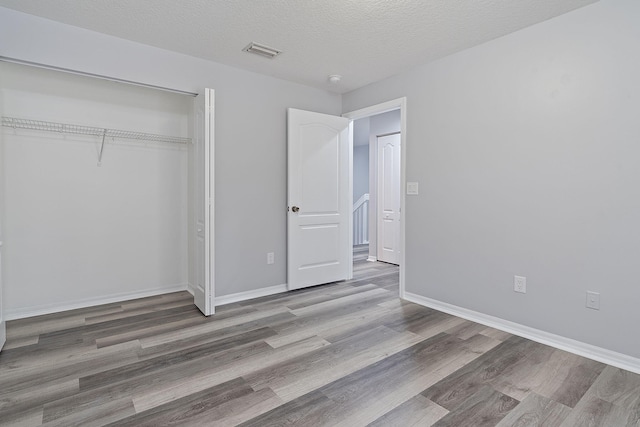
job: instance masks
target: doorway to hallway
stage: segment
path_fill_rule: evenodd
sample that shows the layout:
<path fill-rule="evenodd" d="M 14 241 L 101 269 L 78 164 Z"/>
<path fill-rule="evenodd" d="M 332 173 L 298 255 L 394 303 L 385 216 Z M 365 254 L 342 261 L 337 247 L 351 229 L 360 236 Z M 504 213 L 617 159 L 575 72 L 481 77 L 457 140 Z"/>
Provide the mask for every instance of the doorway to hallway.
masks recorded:
<path fill-rule="evenodd" d="M 353 192 L 354 210 L 353 223 L 354 276 L 358 265 L 366 254 L 366 262 L 384 261 L 398 266 L 399 274 L 399 296 L 404 294 L 404 205 L 405 201 L 403 189 L 406 181 L 404 171 L 406 154 L 403 149 L 406 129 L 406 97 L 390 101 L 347 113 L 342 116 L 353 119 Z M 379 139 L 396 134 L 398 139 L 395 149 L 387 144 L 389 156 L 379 153 Z M 387 178 L 396 177 L 387 186 L 379 181 L 386 176 Z M 386 257 L 390 252 L 380 254 L 379 248 L 393 249 L 391 257 Z M 392 210 L 385 201 L 384 191 L 386 191 L 386 201 L 395 201 Z M 359 211 L 363 209 L 361 205 L 365 205 L 366 213 Z M 381 238 L 385 233 L 385 224 L 387 239 Z M 392 232 L 392 226 L 397 226 L 396 231 Z"/>

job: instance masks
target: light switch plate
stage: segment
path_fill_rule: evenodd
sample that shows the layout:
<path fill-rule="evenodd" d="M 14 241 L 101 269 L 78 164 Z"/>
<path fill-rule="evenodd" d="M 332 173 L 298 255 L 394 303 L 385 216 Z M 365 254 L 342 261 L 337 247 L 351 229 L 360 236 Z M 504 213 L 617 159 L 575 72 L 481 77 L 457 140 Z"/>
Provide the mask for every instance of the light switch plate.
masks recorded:
<path fill-rule="evenodd" d="M 407 182 L 407 186 L 406 193 L 408 195 L 418 195 L 418 182 Z"/>

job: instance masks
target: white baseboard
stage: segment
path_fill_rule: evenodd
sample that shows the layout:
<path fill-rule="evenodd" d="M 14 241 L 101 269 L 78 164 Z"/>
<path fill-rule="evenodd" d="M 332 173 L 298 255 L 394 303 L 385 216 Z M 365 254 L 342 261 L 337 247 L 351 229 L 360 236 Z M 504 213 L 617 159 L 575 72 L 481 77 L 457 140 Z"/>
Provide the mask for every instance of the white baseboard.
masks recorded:
<path fill-rule="evenodd" d="M 242 292 L 221 296 L 215 298 L 215 306 L 218 306 L 238 302 L 245 301 L 251 299 L 267 296 L 279 293 L 288 292 L 287 284 L 282 284 L 260 289 Z"/>
<path fill-rule="evenodd" d="M 187 284 L 180 284 L 167 287 L 151 289 L 135 292 L 114 294 L 104 297 L 88 298 L 60 304 L 52 304 L 15 309 L 7 309 L 5 320 L 13 320 L 42 315 L 50 314 L 70 310 L 89 307 L 98 305 L 115 303 L 140 298 L 187 290 Z"/>
<path fill-rule="evenodd" d="M 497 329 L 572 353 L 635 373 L 640 374 L 640 359 L 582 342 L 533 328 L 492 316 L 411 293 L 406 291 L 403 298 L 408 301 L 459 317 Z"/>
<path fill-rule="evenodd" d="M 367 261 L 370 262 L 377 262 L 377 257 L 371 256 L 372 255 L 368 256 Z"/>
<path fill-rule="evenodd" d="M 193 296 L 195 295 L 194 288 L 194 287 L 191 283 L 187 283 L 186 286 L 186 290 Z"/>

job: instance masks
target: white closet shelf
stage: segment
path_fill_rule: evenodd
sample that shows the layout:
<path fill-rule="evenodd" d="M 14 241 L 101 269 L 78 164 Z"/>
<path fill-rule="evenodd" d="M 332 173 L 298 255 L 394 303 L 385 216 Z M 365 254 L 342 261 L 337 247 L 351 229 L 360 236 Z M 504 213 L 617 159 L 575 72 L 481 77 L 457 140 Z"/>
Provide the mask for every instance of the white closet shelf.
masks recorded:
<path fill-rule="evenodd" d="M 71 134 L 90 135 L 111 138 L 141 140 L 150 142 L 186 144 L 191 142 L 190 138 L 161 135 L 130 131 L 86 126 L 27 119 L 8 117 L 2 116 L 2 126 L 18 129 L 24 129 Z"/>

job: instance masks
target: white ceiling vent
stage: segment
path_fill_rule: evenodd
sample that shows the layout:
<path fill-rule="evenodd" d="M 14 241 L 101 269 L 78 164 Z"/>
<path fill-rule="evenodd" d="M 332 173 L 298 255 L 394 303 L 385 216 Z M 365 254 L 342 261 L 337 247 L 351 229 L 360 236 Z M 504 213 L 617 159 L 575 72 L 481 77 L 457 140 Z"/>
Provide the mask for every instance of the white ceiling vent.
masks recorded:
<path fill-rule="evenodd" d="M 267 58 L 272 59 L 278 55 L 282 53 L 282 51 L 263 45 L 253 42 L 252 42 L 243 49 L 243 51 L 256 54 Z"/>

